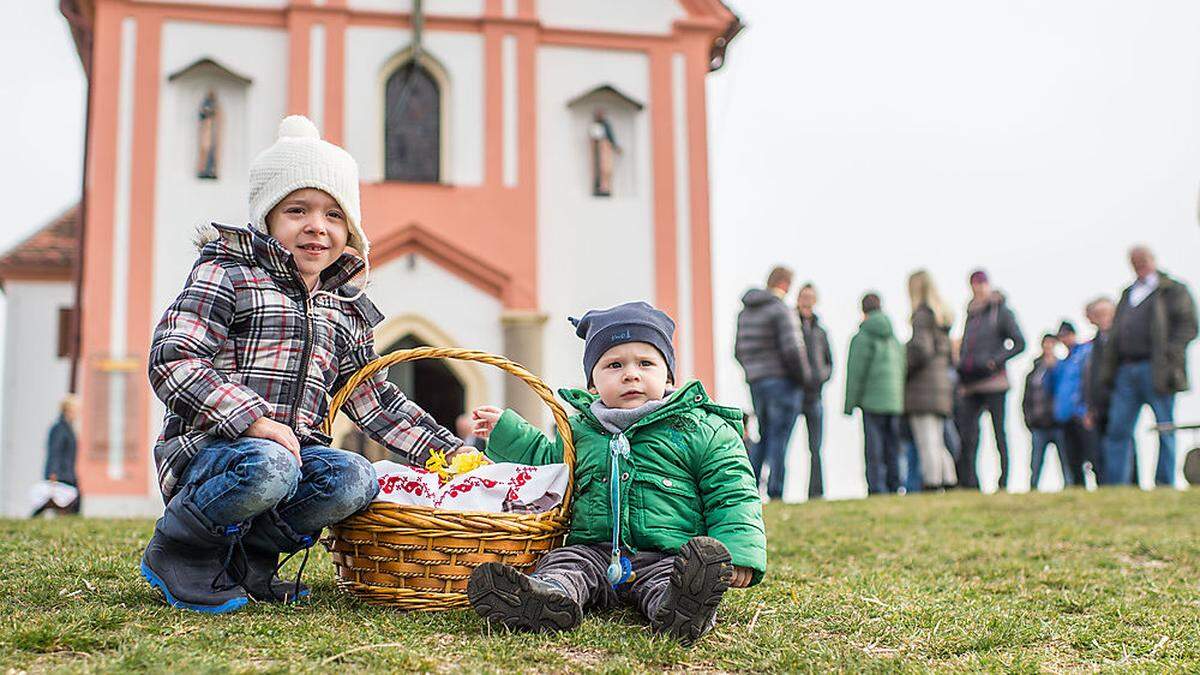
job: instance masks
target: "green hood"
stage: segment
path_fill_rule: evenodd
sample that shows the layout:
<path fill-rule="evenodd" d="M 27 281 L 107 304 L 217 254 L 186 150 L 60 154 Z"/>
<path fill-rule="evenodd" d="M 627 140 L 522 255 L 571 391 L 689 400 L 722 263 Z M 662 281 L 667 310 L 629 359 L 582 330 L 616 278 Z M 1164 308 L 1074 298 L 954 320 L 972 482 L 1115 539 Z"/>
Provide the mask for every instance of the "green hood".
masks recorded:
<path fill-rule="evenodd" d="M 889 318 L 881 311 L 878 310 L 870 313 L 860 326 L 860 330 L 876 338 L 891 338 L 894 334 L 893 328 Z"/>
<path fill-rule="evenodd" d="M 846 392 L 844 412 L 850 415 L 855 408 L 860 408 L 865 412 L 880 414 L 901 414 L 904 408 L 903 395 L 906 371 L 906 361 L 904 348 L 894 336 L 890 320 L 881 311 L 874 311 L 863 321 L 857 334 L 852 338 L 848 352 L 846 376 Z"/>

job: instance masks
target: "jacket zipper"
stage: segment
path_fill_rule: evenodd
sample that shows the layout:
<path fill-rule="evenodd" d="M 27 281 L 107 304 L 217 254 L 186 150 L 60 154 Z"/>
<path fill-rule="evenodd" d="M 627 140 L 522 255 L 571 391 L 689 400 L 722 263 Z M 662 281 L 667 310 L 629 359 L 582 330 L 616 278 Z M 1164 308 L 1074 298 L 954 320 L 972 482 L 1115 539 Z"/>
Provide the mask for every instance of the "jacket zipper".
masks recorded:
<path fill-rule="evenodd" d="M 303 282 L 296 274 L 297 278 L 301 283 L 301 287 L 306 289 L 302 302 L 305 318 L 303 334 L 303 347 L 301 357 L 300 375 L 295 392 L 291 408 L 291 417 L 293 430 L 299 438 L 300 433 L 299 410 L 306 385 L 307 373 L 311 357 L 312 341 L 312 308 L 310 304 L 311 299 Z"/>

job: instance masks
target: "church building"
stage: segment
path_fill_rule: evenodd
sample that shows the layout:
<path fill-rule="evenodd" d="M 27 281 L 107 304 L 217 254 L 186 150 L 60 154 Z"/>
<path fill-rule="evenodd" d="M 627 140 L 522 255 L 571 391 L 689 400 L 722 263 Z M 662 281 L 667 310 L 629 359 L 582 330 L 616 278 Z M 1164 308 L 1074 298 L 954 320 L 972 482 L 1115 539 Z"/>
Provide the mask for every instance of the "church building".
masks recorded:
<path fill-rule="evenodd" d="M 678 376 L 714 385 L 712 288 L 705 86 L 742 24 L 720 0 L 61 0 L 89 84 L 84 191 L 80 204 L 0 257 L 0 281 L 8 300 L 0 448 L 0 507 L 5 515 L 23 515 L 29 486 L 41 477 L 45 438 L 60 399 L 72 389 L 80 395 L 77 466 L 86 515 L 152 515 L 162 510 L 150 456 L 165 411 L 149 387 L 146 362 L 155 323 L 183 286 L 195 254 L 194 229 L 207 222 L 246 223 L 249 162 L 273 141 L 279 121 L 287 114 L 307 114 L 327 140 L 345 147 L 360 163 L 363 225 L 372 244 L 370 296 L 387 318 L 375 332 L 378 352 L 419 345 L 463 347 L 501 354 L 522 363 L 554 387 L 583 385 L 582 346 L 566 317 L 632 300 L 649 300 L 676 318 Z M 484 403 L 511 406 L 547 426 L 545 405 L 519 381 L 480 363 L 423 361 L 394 367 L 388 376 L 450 429 L 459 413 Z M 335 429 L 335 443 L 362 448 L 362 441 L 343 419 Z"/>

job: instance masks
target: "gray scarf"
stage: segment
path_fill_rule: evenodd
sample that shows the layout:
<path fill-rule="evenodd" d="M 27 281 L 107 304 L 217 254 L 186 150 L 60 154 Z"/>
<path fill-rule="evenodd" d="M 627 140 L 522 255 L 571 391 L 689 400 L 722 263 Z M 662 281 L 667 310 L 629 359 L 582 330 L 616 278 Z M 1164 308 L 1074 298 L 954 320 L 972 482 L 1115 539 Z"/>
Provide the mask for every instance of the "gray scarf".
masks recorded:
<path fill-rule="evenodd" d="M 635 423 L 666 405 L 673 391 L 666 391 L 662 399 L 649 401 L 636 408 L 629 409 L 611 408 L 607 406 L 598 397 L 590 406 L 590 410 L 605 430 L 613 434 L 622 433 Z"/>

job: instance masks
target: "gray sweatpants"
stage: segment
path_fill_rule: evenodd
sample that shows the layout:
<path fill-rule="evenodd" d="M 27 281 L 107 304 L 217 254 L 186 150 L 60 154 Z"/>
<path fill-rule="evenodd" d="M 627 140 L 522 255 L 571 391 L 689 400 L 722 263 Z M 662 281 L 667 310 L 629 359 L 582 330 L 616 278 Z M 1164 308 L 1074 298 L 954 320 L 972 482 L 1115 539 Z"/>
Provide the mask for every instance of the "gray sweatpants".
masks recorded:
<path fill-rule="evenodd" d="M 610 562 L 611 547 L 605 544 L 576 544 L 552 550 L 540 561 L 532 575 L 540 579 L 557 581 L 585 609 L 611 609 L 621 605 L 634 605 L 646 619 L 652 618 L 665 600 L 676 555 L 662 552 L 639 552 L 630 558 L 634 575 L 632 582 L 614 590 L 607 581 L 606 570 Z M 715 614 L 707 629 L 711 629 L 715 623 Z"/>

